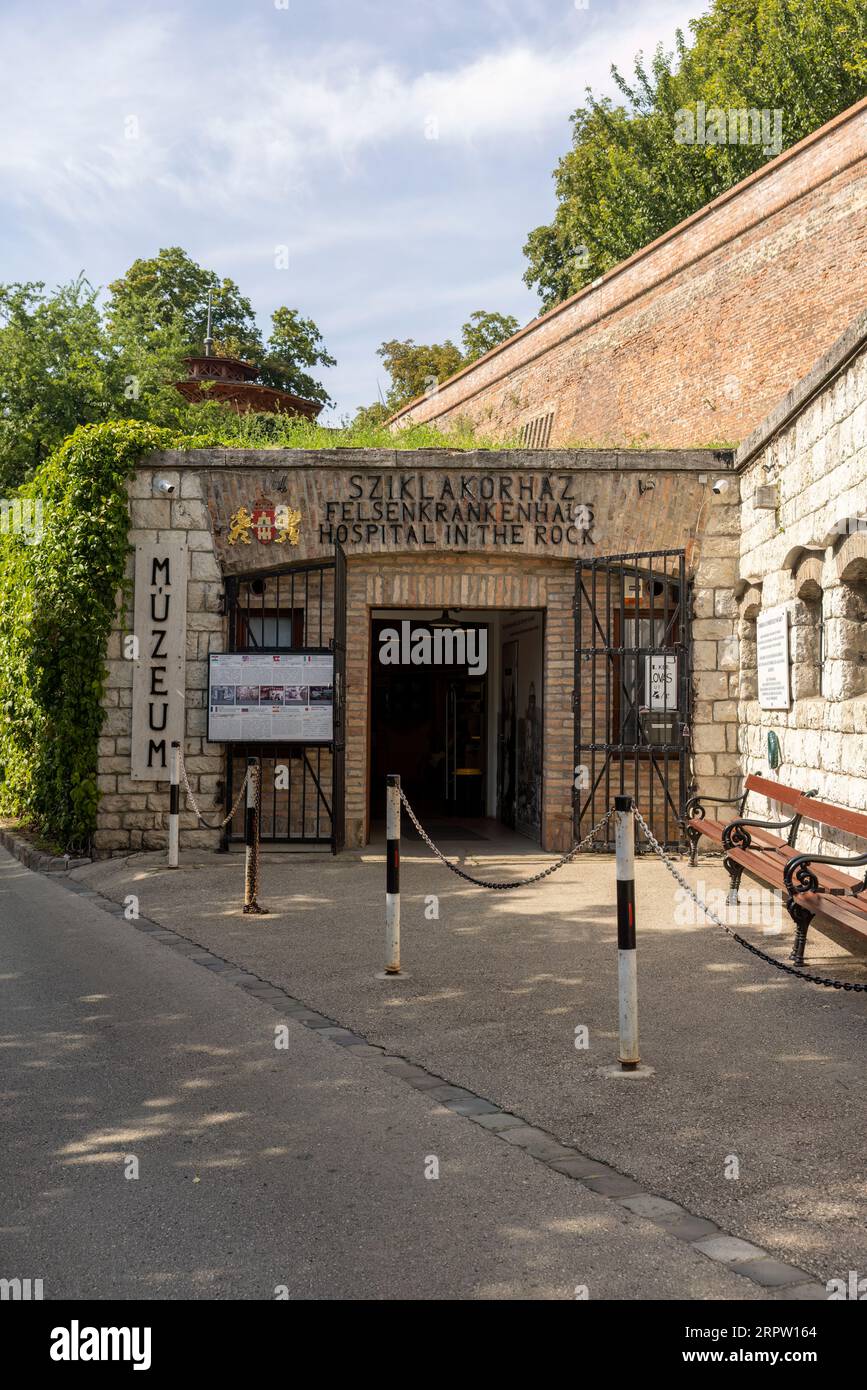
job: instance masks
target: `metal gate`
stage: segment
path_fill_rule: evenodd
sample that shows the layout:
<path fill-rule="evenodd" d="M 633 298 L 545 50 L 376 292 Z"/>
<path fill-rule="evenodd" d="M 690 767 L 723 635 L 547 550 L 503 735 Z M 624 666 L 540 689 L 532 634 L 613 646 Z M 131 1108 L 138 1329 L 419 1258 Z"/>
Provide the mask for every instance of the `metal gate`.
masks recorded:
<path fill-rule="evenodd" d="M 259 759 L 261 778 L 260 834 L 263 843 L 328 844 L 335 854 L 345 843 L 344 817 L 346 564 L 343 549 L 337 544 L 333 560 L 301 563 L 248 576 L 227 578 L 228 651 L 274 654 L 334 655 L 333 735 L 331 741 L 312 743 L 234 743 L 227 745 L 225 804 L 228 812 L 250 757 Z M 223 833 L 223 847 L 243 839 L 244 819 L 242 806 Z"/>
<path fill-rule="evenodd" d="M 615 794 L 630 794 L 662 844 L 674 849 L 681 841 L 680 819 L 688 794 L 690 739 L 690 683 L 689 600 L 684 551 L 659 551 L 583 560 L 576 563 L 574 695 L 574 832 L 581 839 L 609 808 Z M 613 843 L 613 828 L 604 847 Z"/>

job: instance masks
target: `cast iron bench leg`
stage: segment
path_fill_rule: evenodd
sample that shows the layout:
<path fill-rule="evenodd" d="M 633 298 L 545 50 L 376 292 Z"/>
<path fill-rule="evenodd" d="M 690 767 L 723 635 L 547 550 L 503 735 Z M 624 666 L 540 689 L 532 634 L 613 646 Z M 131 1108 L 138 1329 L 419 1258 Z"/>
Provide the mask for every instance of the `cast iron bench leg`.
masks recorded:
<path fill-rule="evenodd" d="M 702 834 L 693 827 L 687 827 L 686 832 L 689 844 L 689 862 L 692 867 L 696 867 L 698 845 Z"/>
<path fill-rule="evenodd" d="M 804 955 L 808 928 L 814 914 L 803 907 L 794 903 L 787 905 L 796 927 L 794 942 L 790 958 L 792 962 L 798 966 L 804 966 Z"/>
<path fill-rule="evenodd" d="M 723 865 L 729 874 L 730 878 L 730 888 L 727 900 L 730 905 L 737 905 L 738 901 L 738 894 L 741 881 L 744 872 L 743 867 L 734 862 L 726 856 L 723 860 Z"/>

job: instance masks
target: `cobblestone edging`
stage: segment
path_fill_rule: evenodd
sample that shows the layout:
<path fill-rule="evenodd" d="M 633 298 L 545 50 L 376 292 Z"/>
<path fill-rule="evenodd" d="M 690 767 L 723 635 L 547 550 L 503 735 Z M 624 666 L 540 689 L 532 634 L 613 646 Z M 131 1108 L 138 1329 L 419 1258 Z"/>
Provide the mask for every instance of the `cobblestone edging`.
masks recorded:
<path fill-rule="evenodd" d="M 695 1214 L 671 1200 L 646 1191 L 638 1182 L 608 1165 L 559 1142 L 555 1137 L 465 1088 L 456 1085 L 397 1054 L 391 1053 L 294 998 L 288 991 L 219 956 L 195 942 L 144 917 L 128 923 L 197 964 L 218 973 L 225 980 L 355 1056 L 380 1064 L 385 1072 L 407 1083 L 440 1105 L 488 1130 L 501 1140 L 522 1149 L 539 1162 L 660 1227 L 666 1233 L 691 1245 L 693 1249 L 748 1279 L 767 1294 L 795 1300 L 827 1300 L 826 1288 L 805 1271 L 778 1259 L 762 1248 L 725 1232 L 713 1222 Z M 85 884 L 66 879 L 63 886 L 98 905 L 112 915 L 126 921 L 124 908 Z"/>
<path fill-rule="evenodd" d="M 26 838 L 5 827 L 0 827 L 0 845 L 27 867 L 38 872 L 51 873 L 65 873 L 71 869 L 85 866 L 93 862 L 89 857 L 72 858 L 68 855 L 55 856 L 38 849 Z"/>

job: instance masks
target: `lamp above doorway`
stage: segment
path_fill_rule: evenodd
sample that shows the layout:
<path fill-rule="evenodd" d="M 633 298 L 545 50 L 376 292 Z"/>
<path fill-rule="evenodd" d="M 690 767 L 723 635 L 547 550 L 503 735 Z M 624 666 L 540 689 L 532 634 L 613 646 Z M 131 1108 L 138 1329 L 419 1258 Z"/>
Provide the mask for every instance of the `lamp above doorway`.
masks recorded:
<path fill-rule="evenodd" d="M 459 627 L 463 628 L 468 626 L 460 620 L 451 618 L 448 609 L 444 608 L 440 618 L 432 620 L 431 627 L 436 628 L 450 628 Z"/>

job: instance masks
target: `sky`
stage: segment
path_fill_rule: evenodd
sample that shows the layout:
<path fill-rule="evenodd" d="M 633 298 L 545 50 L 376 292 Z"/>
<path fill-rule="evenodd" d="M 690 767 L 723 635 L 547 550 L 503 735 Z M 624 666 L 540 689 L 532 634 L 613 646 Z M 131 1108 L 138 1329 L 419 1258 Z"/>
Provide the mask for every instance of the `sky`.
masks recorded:
<path fill-rule="evenodd" d="M 75 0 L 68 6 L 40 0 L 0 0 L 0 46 L 4 71 L 0 94 L 0 281 L 43 280 L 50 288 L 84 272 L 93 285 L 105 286 L 137 259 L 179 244 L 199 263 L 235 281 L 252 302 L 266 337 L 272 310 L 283 303 L 316 321 L 338 366 L 319 374 L 336 405 L 321 421 L 332 424 L 385 393 L 389 380 L 375 349 L 387 338 L 459 342 L 460 327 L 477 308 L 515 315 L 523 325 L 539 313 L 538 295 L 524 284 L 526 234 L 555 213 L 553 169 L 570 144 L 570 117 L 590 85 L 597 94 L 612 93 L 611 64 L 629 73 L 635 53 L 673 44 L 674 31 L 708 8 L 704 0 L 211 0 L 123 5 L 114 0 Z"/>

